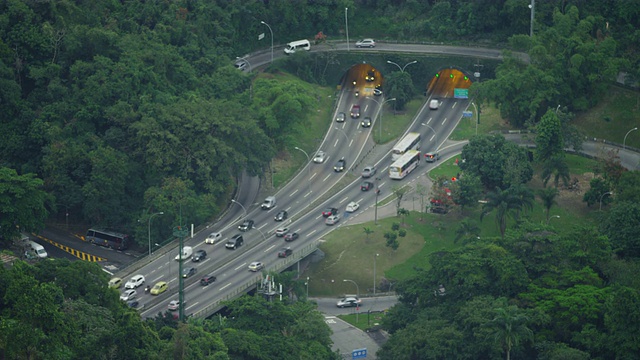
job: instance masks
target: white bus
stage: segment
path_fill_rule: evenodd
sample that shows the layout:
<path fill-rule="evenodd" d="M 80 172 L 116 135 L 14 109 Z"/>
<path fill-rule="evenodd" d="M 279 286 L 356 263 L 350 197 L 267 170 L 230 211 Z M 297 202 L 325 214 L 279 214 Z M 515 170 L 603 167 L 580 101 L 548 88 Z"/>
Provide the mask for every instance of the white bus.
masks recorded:
<path fill-rule="evenodd" d="M 403 179 L 420 164 L 420 152 L 416 150 L 409 150 L 397 160 L 389 167 L 389 177 L 392 179 Z"/>
<path fill-rule="evenodd" d="M 398 159 L 408 151 L 411 150 L 418 150 L 420 147 L 420 134 L 415 132 L 410 132 L 393 147 L 391 154 L 392 160 L 394 161 Z"/>

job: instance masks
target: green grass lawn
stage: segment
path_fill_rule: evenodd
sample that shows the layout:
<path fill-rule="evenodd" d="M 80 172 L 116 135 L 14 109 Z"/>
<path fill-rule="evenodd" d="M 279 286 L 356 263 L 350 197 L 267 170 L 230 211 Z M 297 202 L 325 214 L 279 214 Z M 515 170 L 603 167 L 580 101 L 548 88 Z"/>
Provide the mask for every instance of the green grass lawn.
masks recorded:
<path fill-rule="evenodd" d="M 393 102 L 389 102 L 385 104 L 384 114 L 380 114 L 383 117 L 381 122 L 377 122 L 372 129 L 374 142 L 383 144 L 392 141 L 397 141 L 400 136 L 405 132 L 417 114 L 417 113 L 424 104 L 425 99 L 422 96 L 407 103 L 405 109 L 401 111 L 393 111 Z M 382 123 L 382 137 L 380 137 L 380 123 Z"/>
<path fill-rule="evenodd" d="M 513 128 L 501 118 L 499 110 L 490 104 L 483 106 L 481 110 L 480 122 L 477 126 L 477 134 L 486 134 L 498 130 L 510 130 Z M 449 139 L 459 141 L 468 139 L 476 134 L 476 124 L 477 114 L 472 105 L 468 109 L 473 112 L 473 118 L 463 118 L 457 127 L 451 135 Z"/>
<path fill-rule="evenodd" d="M 577 114 L 573 124 L 582 130 L 588 137 L 593 138 L 605 139 L 622 144 L 625 136 L 630 129 L 639 126 L 640 120 L 638 114 L 640 110 L 640 93 L 612 85 L 607 92 L 603 95 L 601 100 L 595 107 L 584 113 Z M 636 148 L 640 148 L 640 130 L 629 134 L 625 144 Z"/>
<path fill-rule="evenodd" d="M 368 329 L 381 323 L 382 319 L 386 314 L 385 312 L 373 312 L 369 314 L 361 308 L 357 314 L 355 309 L 353 310 L 353 314 L 344 315 L 340 315 L 337 317 L 364 331 Z M 366 303 L 364 306 L 366 307 Z"/>

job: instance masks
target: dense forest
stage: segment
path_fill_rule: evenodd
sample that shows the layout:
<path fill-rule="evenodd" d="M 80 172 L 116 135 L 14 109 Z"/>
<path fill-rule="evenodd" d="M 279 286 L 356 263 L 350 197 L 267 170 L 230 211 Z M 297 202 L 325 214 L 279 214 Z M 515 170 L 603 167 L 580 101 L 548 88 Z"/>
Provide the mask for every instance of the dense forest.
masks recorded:
<path fill-rule="evenodd" d="M 553 190 L 567 175 L 560 145 L 572 143 L 568 114 L 590 108 L 620 70 L 640 79 L 640 0 L 584 1 L 555 0 L 537 2 L 531 38 L 528 1 L 207 1 L 53 1 L 7 0 L 0 2 L 0 118 L 4 135 L 0 141 L 0 232 L 8 240 L 19 230 L 39 230 L 48 218 L 68 214 L 74 222 L 141 234 L 149 215 L 161 210 L 166 214 L 154 220 L 156 235 L 164 237 L 180 216 L 197 225 L 217 214 L 230 198 L 241 171 L 259 175 L 278 151 L 285 150 L 317 100 L 316 95 L 293 84 L 254 77 L 233 67 L 232 58 L 269 46 L 256 35 L 270 32 L 260 21 L 270 24 L 278 44 L 324 32 L 329 40 L 344 40 L 344 9 L 349 7 L 350 37 L 372 36 L 382 40 L 470 44 L 505 47 L 506 60 L 496 71 L 496 77 L 471 87 L 477 100 L 494 103 L 513 125 L 538 129 L 536 161 L 543 169 L 549 193 L 533 194 L 521 185 L 533 176 L 522 152 L 496 137 L 475 137 L 466 149 L 464 175 L 451 195 L 457 204 L 476 204 L 478 184 L 487 192 L 486 212 L 495 211 L 500 237 L 478 239 L 468 221 L 460 250 L 433 254 L 430 267 L 397 287 L 402 303 L 391 310 L 383 325 L 394 335 L 378 355 L 386 359 L 499 358 L 512 356 L 525 359 L 637 359 L 639 351 L 640 297 L 638 280 L 640 182 L 636 172 L 624 172 L 614 158 L 604 162 L 584 201 L 593 205 L 604 191 L 616 191 L 615 201 L 594 227 L 580 228 L 561 234 L 526 221 L 525 213 L 536 195 L 553 206 Z M 10 270 L 0 269 L 0 347 L 5 358 L 178 359 L 306 359 L 331 358 L 329 332 L 320 315 L 307 302 L 269 303 L 248 296 L 228 305 L 231 317 L 177 324 L 163 314 L 144 322 L 106 287 L 106 275 L 95 265 L 54 260 L 32 266 L 18 261 Z M 297 55 L 267 68 L 273 73 L 305 61 Z M 510 49 L 529 53 L 529 65 L 508 56 Z M 323 79 L 307 69 L 296 74 L 305 80 L 323 83 Z M 517 227 L 507 227 L 506 218 L 517 220 Z M 552 112 L 561 103 L 566 111 Z"/>

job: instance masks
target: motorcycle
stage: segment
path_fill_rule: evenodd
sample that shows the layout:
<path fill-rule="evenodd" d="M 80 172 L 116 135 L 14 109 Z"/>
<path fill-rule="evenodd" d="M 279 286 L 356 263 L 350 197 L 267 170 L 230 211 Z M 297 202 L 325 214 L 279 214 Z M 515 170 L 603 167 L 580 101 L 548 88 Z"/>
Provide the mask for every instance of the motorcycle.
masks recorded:
<path fill-rule="evenodd" d="M 359 91 L 355 91 L 355 97 L 359 97 Z"/>
<path fill-rule="evenodd" d="M 149 293 L 150 291 L 150 286 L 146 286 L 144 289 L 145 294 L 146 293 Z"/>

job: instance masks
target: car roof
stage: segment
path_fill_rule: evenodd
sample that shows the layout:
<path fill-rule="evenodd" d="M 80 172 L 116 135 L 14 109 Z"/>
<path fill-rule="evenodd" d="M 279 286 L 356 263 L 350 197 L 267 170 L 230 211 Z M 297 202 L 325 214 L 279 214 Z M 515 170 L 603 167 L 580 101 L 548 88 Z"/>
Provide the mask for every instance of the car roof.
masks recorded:
<path fill-rule="evenodd" d="M 164 281 L 159 281 L 161 282 L 158 282 L 154 285 L 164 285 L 168 284 Z"/>

